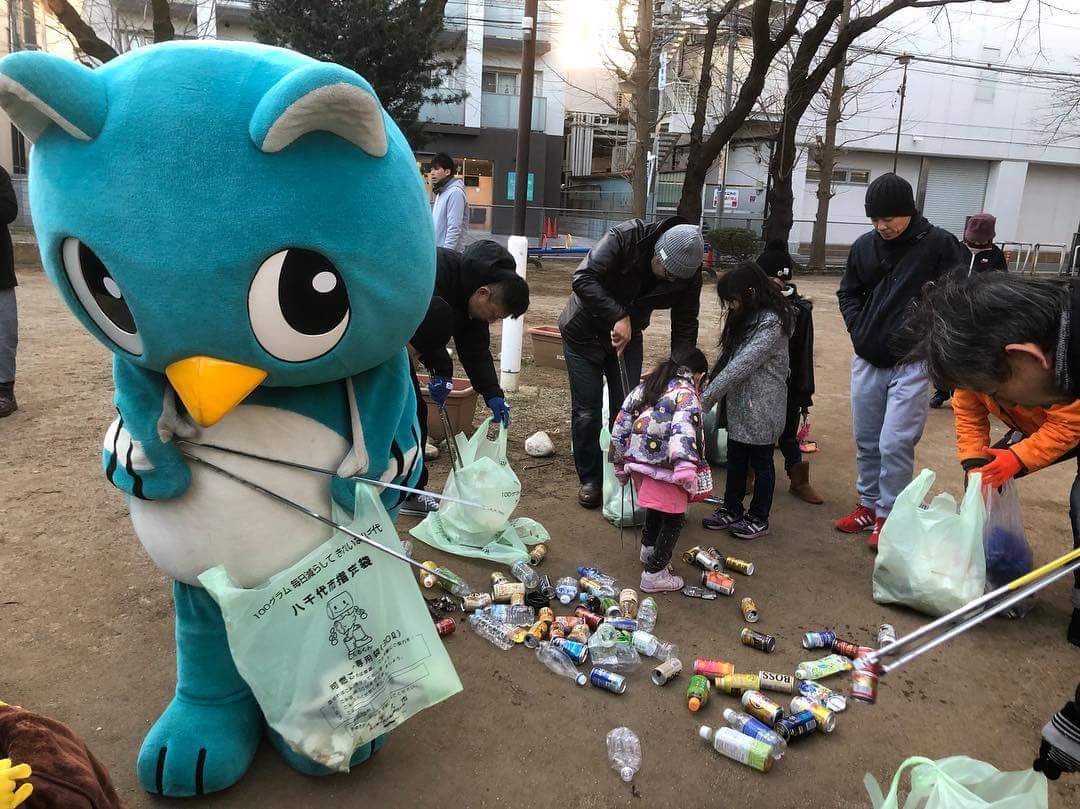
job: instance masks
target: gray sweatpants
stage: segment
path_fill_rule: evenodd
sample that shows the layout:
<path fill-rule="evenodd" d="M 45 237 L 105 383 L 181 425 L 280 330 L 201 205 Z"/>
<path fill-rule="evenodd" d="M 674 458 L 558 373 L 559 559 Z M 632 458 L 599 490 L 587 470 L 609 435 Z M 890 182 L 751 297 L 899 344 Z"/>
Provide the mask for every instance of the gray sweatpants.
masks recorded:
<path fill-rule="evenodd" d="M 892 368 L 878 368 L 856 355 L 852 360 L 851 397 L 853 427 L 857 457 L 857 489 L 861 504 L 875 511 L 878 517 L 887 517 L 897 496 L 912 481 L 915 447 L 922 435 L 929 409 L 929 382 L 923 366 L 916 364 L 899 365 Z"/>
<path fill-rule="evenodd" d="M 16 364 L 16 349 L 18 341 L 18 324 L 15 289 L 0 290 L 0 383 L 13 382 L 15 378 Z"/>

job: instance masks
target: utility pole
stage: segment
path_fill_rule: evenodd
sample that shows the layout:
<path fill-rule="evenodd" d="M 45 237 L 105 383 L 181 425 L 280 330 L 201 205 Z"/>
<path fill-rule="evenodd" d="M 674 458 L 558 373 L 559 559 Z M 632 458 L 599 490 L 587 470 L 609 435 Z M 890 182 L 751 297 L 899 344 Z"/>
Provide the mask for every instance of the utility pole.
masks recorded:
<path fill-rule="evenodd" d="M 913 57 L 909 54 L 905 53 L 898 57 L 897 60 L 903 67 L 903 75 L 900 90 L 900 101 L 898 117 L 896 137 L 894 150 L 893 173 L 897 173 L 898 161 L 904 105 L 906 94 L 906 89 L 908 70 L 908 66 Z"/>
<path fill-rule="evenodd" d="M 522 36 L 522 60 L 520 76 L 517 144 L 515 170 L 513 227 L 507 250 L 514 256 L 517 274 L 524 278 L 526 274 L 528 249 L 528 239 L 526 235 L 526 219 L 528 198 L 531 125 L 532 121 L 538 0 L 525 0 L 524 12 L 521 24 Z M 501 386 L 509 393 L 517 390 L 525 318 L 508 318 L 503 321 L 500 358 Z"/>
<path fill-rule="evenodd" d="M 836 130 L 841 118 L 843 96 L 846 90 L 844 84 L 847 53 L 846 49 L 833 71 L 833 82 L 825 124 L 824 141 L 820 150 L 818 187 L 817 192 L 818 206 L 813 228 L 809 261 L 809 268 L 824 270 L 826 266 L 826 249 L 828 216 L 832 195 L 832 175 L 836 160 Z M 844 0 L 840 20 L 840 32 L 847 26 L 850 18 L 851 0 Z"/>

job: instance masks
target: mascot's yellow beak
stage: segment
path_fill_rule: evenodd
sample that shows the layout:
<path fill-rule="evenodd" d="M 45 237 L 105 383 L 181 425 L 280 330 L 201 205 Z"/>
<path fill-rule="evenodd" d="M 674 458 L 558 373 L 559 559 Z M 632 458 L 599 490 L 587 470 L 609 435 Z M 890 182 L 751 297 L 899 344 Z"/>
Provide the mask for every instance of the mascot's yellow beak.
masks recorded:
<path fill-rule="evenodd" d="M 166 375 L 194 420 L 203 427 L 208 427 L 216 423 L 248 396 L 269 375 L 265 371 L 236 363 L 205 356 L 195 356 L 173 363 L 166 368 Z"/>

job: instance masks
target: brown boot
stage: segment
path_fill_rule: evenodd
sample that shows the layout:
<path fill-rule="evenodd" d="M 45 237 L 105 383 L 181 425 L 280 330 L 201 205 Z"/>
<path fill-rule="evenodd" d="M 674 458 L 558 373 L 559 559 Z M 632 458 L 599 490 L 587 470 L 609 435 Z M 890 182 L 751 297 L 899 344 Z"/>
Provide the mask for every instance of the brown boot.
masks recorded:
<path fill-rule="evenodd" d="M 804 461 L 793 465 L 786 470 L 791 481 L 790 492 L 797 497 L 807 503 L 818 505 L 823 504 L 824 501 L 811 485 L 809 479 L 809 463 Z"/>

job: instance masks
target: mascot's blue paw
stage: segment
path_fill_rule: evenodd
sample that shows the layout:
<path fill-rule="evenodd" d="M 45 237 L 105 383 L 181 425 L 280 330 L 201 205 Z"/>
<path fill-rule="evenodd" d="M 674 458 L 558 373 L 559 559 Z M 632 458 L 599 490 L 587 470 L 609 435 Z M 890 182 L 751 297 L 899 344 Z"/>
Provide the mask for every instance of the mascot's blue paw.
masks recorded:
<path fill-rule="evenodd" d="M 175 697 L 144 740 L 138 759 L 138 774 L 145 791 L 170 797 L 190 797 L 225 789 L 236 783 L 248 770 L 260 741 L 263 719 L 257 704 L 250 693 L 231 702 L 208 704 L 194 704 Z"/>
<path fill-rule="evenodd" d="M 268 725 L 266 731 L 271 742 L 287 763 L 296 770 L 306 775 L 313 776 L 323 776 L 335 774 L 335 771 L 318 764 L 291 749 L 280 734 Z M 356 767 L 364 763 L 381 748 L 389 734 L 383 734 L 368 744 L 363 745 L 357 749 L 350 761 L 350 768 Z"/>

